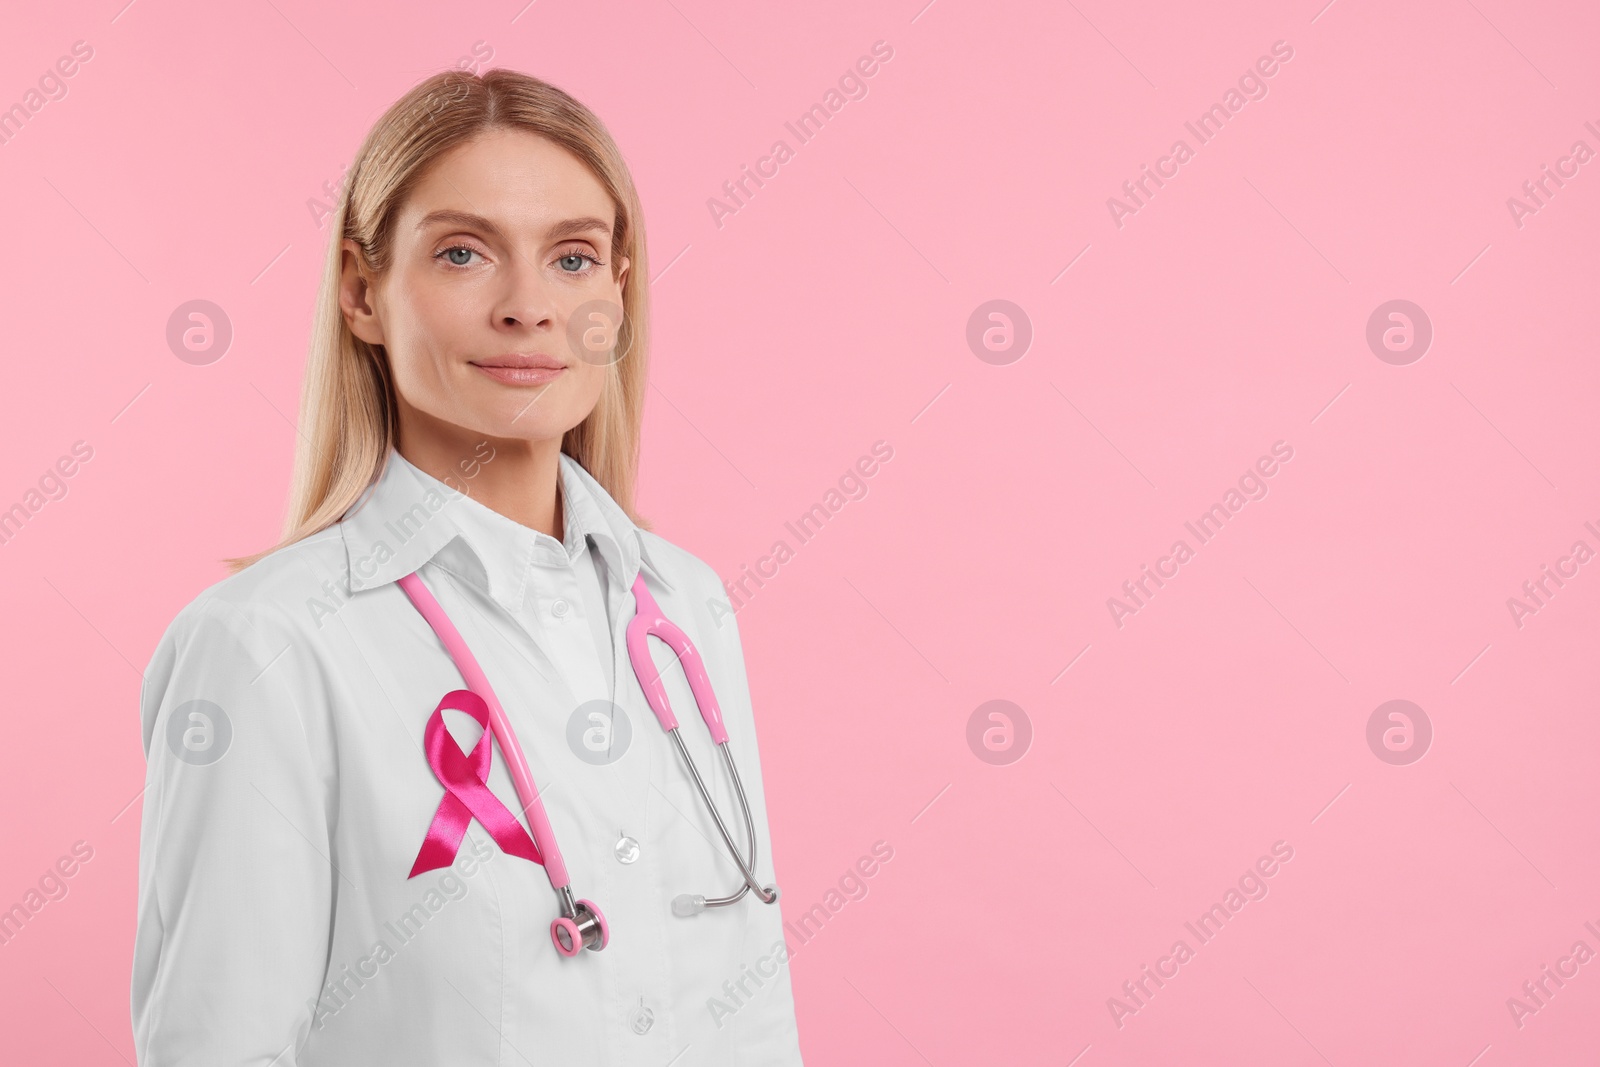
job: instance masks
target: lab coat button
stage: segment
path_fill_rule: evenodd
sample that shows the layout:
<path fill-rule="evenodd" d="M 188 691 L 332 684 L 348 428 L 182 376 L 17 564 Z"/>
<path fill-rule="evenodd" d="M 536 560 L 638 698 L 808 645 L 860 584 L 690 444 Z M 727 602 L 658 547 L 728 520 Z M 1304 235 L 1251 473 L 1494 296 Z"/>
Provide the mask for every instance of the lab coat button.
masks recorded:
<path fill-rule="evenodd" d="M 624 864 L 631 864 L 639 858 L 640 852 L 640 847 L 638 842 L 630 836 L 623 836 L 616 842 L 615 853 L 618 861 Z"/>
<path fill-rule="evenodd" d="M 633 1032 L 643 1036 L 653 1026 L 653 1012 L 643 1005 L 643 1000 L 641 996 L 640 1004 L 633 1014 L 630 1023 Z"/>
<path fill-rule="evenodd" d="M 570 607 L 569 601 L 562 599 L 556 599 L 552 605 L 552 613 L 555 617 L 560 618 L 564 617 L 568 614 Z"/>

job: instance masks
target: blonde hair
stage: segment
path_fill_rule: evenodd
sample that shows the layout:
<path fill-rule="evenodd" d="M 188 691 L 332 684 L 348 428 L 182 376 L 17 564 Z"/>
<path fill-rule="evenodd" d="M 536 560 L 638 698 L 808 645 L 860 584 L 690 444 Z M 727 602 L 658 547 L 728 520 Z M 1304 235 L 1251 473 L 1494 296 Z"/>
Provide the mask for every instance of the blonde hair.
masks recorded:
<path fill-rule="evenodd" d="M 334 216 L 308 351 L 289 505 L 280 542 L 266 551 L 225 561 L 235 573 L 273 552 L 335 525 L 381 473 L 397 432 L 396 397 L 386 353 L 351 334 L 339 305 L 342 238 L 355 241 L 371 274 L 381 277 L 391 265 L 393 225 L 401 207 L 428 167 L 444 152 L 491 129 L 517 129 L 540 135 L 573 153 L 591 170 L 615 203 L 612 269 L 624 255 L 631 264 L 621 292 L 624 318 L 615 344 L 626 356 L 609 365 L 601 396 L 589 417 L 564 435 L 561 450 L 582 465 L 642 529 L 650 525 L 634 512 L 633 503 L 647 366 L 648 272 L 641 206 L 626 164 L 606 129 L 588 108 L 560 89 L 516 70 L 494 69 L 478 74 L 452 68 L 426 79 L 396 101 L 371 129 L 349 170 Z"/>

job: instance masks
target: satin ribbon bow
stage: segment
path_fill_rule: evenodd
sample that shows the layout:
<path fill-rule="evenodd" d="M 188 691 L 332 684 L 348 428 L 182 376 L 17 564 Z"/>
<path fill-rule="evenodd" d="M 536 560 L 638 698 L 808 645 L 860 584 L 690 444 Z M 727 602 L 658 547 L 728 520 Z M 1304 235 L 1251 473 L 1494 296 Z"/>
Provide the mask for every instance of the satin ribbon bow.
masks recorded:
<path fill-rule="evenodd" d="M 468 689 L 447 692 L 427 722 L 424 743 L 429 766 L 446 791 L 437 808 L 408 878 L 453 863 L 470 822 L 475 817 L 503 851 L 542 865 L 544 861 L 527 830 L 486 785 L 492 761 L 492 733 L 488 708 L 484 700 Z M 484 729 L 470 756 L 462 751 L 444 724 L 443 713 L 447 708 L 471 715 Z"/>

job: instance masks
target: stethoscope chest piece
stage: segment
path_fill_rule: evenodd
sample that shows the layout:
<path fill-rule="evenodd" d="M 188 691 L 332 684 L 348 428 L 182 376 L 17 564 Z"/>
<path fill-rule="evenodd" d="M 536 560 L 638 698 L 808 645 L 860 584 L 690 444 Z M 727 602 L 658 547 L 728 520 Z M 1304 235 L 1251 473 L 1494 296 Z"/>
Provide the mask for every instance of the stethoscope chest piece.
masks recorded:
<path fill-rule="evenodd" d="M 559 892 L 563 914 L 551 922 L 551 936 L 558 953 L 566 957 L 576 956 L 585 948 L 595 951 L 604 950 L 609 940 L 609 929 L 603 914 L 597 905 L 586 899 L 574 900 L 569 888 L 563 887 Z"/>

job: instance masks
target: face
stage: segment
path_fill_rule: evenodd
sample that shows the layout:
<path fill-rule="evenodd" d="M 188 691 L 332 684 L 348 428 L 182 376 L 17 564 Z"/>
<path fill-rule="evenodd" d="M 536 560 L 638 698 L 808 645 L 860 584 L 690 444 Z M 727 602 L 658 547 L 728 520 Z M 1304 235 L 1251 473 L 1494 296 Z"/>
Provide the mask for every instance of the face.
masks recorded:
<path fill-rule="evenodd" d="M 341 306 L 354 335 L 386 350 L 399 400 L 400 439 L 410 445 L 467 447 L 486 436 L 508 442 L 556 441 L 589 415 L 600 395 L 612 355 L 628 262 L 610 246 L 615 206 L 598 179 L 573 154 L 545 138 L 519 130 L 493 130 L 436 159 L 397 215 L 391 268 L 378 280 L 364 273 L 354 241 L 344 241 Z"/>

